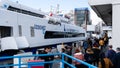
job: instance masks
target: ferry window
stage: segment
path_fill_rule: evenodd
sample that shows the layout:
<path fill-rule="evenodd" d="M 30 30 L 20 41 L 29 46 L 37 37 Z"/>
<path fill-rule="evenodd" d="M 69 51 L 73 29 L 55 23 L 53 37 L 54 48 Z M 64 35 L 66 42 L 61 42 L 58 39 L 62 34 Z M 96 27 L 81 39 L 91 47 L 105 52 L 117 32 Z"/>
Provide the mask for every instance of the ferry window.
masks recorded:
<path fill-rule="evenodd" d="M 60 22 L 56 22 L 52 20 L 50 20 L 49 19 L 48 24 L 58 25 L 62 25 L 61 24 Z"/>
<path fill-rule="evenodd" d="M 13 28 L 12 27 L 0 26 L 0 38 L 9 37 L 13 35 Z"/>
<path fill-rule="evenodd" d="M 73 34 L 73 37 L 85 37 L 85 33 L 76 33 L 78 34 Z"/>
<path fill-rule="evenodd" d="M 15 11 L 16 12 L 20 12 L 20 9 L 9 6 L 8 10 Z"/>
<path fill-rule="evenodd" d="M 66 32 L 65 35 L 66 38 L 68 38 L 72 37 L 73 34 L 70 32 Z"/>
<path fill-rule="evenodd" d="M 64 34 L 65 36 L 64 32 L 60 32 L 52 31 L 46 31 L 45 34 L 45 39 L 54 38 L 64 38 Z"/>
<path fill-rule="evenodd" d="M 19 36 L 22 36 L 22 26 L 20 25 L 18 26 L 19 32 Z"/>
<path fill-rule="evenodd" d="M 32 26 L 30 27 L 31 37 L 34 37 L 35 36 L 34 27 Z"/>
<path fill-rule="evenodd" d="M 62 20 L 60 21 L 64 23 L 70 23 L 68 21 Z"/>
<path fill-rule="evenodd" d="M 63 32 L 51 31 L 46 31 L 45 35 L 45 39 L 47 39 L 52 38 L 50 39 L 55 38 L 67 38 L 80 37 L 85 37 L 85 33 L 81 33 L 69 32 Z"/>
<path fill-rule="evenodd" d="M 8 10 L 20 13 L 33 16 L 37 17 L 44 18 L 44 15 L 33 12 L 21 9 L 14 7 L 10 6 L 9 5 Z"/>
<path fill-rule="evenodd" d="M 51 20 L 48 21 L 49 24 L 53 24 L 55 22 Z"/>
<path fill-rule="evenodd" d="M 81 33 L 77 36 L 84 37 L 85 37 L 85 33 Z"/>

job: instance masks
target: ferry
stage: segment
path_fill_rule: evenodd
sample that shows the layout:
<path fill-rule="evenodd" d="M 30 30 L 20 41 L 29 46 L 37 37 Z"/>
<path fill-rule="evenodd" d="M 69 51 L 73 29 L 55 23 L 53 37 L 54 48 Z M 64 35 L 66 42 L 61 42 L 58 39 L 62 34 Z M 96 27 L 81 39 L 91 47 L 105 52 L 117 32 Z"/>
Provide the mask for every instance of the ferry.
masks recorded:
<path fill-rule="evenodd" d="M 77 26 L 73 24 L 67 19 L 63 17 L 55 15 L 54 16 L 50 16 L 44 12 L 31 8 L 15 2 L 12 2 L 8 0 L 0 0 L 0 51 L 0 56 L 5 55 L 13 55 L 18 51 L 13 51 L 16 50 L 32 51 L 36 51 L 39 47 L 48 46 L 50 46 L 59 44 L 64 43 L 69 43 L 81 40 L 84 40 L 86 37 L 86 30 L 81 27 Z"/>

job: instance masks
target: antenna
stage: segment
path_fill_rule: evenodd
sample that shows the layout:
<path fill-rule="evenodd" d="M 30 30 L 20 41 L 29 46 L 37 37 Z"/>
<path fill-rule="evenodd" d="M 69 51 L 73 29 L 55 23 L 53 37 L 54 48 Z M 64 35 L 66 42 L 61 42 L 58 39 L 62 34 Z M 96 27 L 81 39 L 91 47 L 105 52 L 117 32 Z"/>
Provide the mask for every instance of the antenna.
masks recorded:
<path fill-rule="evenodd" d="M 16 3 L 19 3 L 19 1 L 16 1 Z"/>
<path fill-rule="evenodd" d="M 61 5 L 57 4 L 56 13 L 59 14 L 59 6 Z"/>
<path fill-rule="evenodd" d="M 53 8 L 51 4 L 50 9 L 50 11 L 51 13 Z"/>

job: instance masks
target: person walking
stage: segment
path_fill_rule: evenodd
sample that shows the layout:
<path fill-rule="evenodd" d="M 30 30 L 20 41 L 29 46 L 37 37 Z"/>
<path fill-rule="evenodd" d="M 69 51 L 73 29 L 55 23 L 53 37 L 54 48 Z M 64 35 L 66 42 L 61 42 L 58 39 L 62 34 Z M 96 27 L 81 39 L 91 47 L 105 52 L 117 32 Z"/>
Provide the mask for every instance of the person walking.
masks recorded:
<path fill-rule="evenodd" d="M 90 64 L 92 64 L 94 59 L 94 53 L 91 48 L 88 48 L 86 51 L 85 56 L 84 54 L 85 62 L 86 62 Z"/>
<path fill-rule="evenodd" d="M 84 61 L 84 54 L 82 52 L 81 53 L 79 49 L 76 49 L 75 52 L 74 57 L 80 60 Z M 86 68 L 88 67 L 76 61 L 73 61 L 74 65 L 75 63 L 76 68 Z"/>
<path fill-rule="evenodd" d="M 89 46 L 88 42 L 85 40 L 83 43 L 84 52 L 86 52 L 86 51 Z"/>
<path fill-rule="evenodd" d="M 92 50 L 94 53 L 93 55 L 94 59 L 93 63 L 96 67 L 97 65 L 98 67 L 99 57 L 101 50 L 100 50 L 98 45 L 96 44 L 94 44 Z"/>
<path fill-rule="evenodd" d="M 52 61 L 54 60 L 54 56 L 41 56 L 37 58 L 40 59 L 41 59 L 45 61 L 45 62 Z M 40 54 L 49 54 L 47 53 L 51 52 L 52 48 L 50 47 L 45 47 L 44 50 L 39 53 Z M 44 66 L 44 68 L 51 68 L 52 67 L 52 63 L 45 63 Z"/>
<path fill-rule="evenodd" d="M 108 34 L 106 32 L 104 36 L 103 39 L 104 37 L 104 42 L 105 46 L 107 46 L 109 42 Z"/>
<path fill-rule="evenodd" d="M 100 55 L 100 59 L 99 63 L 98 68 L 113 68 L 113 65 L 110 59 L 105 56 L 105 53 L 101 53 Z"/>
<path fill-rule="evenodd" d="M 104 40 L 105 39 L 101 38 L 99 40 L 99 46 L 101 47 L 101 51 L 104 52 L 105 52 L 104 44 Z"/>
<path fill-rule="evenodd" d="M 88 47 L 91 47 L 92 49 L 92 43 L 93 45 L 91 38 L 88 38 L 87 43 L 88 41 Z"/>
<path fill-rule="evenodd" d="M 107 58 L 109 58 L 112 62 L 113 60 L 114 55 L 115 57 L 116 52 L 112 49 L 112 45 L 110 45 L 109 44 L 108 49 L 106 53 Z"/>
<path fill-rule="evenodd" d="M 120 48 L 119 46 L 116 50 L 117 52 L 114 57 L 113 60 L 113 62 L 114 68 L 120 68 Z"/>

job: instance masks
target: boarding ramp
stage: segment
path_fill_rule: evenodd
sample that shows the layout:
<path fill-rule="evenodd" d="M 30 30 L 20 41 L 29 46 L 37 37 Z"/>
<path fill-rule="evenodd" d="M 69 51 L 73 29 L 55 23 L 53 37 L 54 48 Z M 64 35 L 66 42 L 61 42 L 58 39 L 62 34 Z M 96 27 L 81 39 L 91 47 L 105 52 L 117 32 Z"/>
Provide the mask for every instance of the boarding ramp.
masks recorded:
<path fill-rule="evenodd" d="M 85 65 L 89 67 L 87 68 L 98 68 L 94 66 L 85 62 L 75 58 L 64 53 L 58 53 L 56 54 L 39 54 L 35 55 L 37 54 L 33 55 L 27 55 L 15 56 L 1 57 L 0 58 L 1 59 L 16 59 L 17 57 L 18 61 L 17 62 L 12 64 L 8 64 L 0 65 L 0 68 L 31 68 L 33 68 L 29 66 L 31 65 L 36 65 L 37 64 L 38 66 L 38 63 L 41 65 L 42 64 L 43 65 L 47 63 L 57 63 L 58 62 L 62 64 L 59 66 L 62 66 L 58 68 L 64 68 L 64 64 L 68 64 L 67 65 L 72 68 L 77 68 L 72 64 L 71 64 L 64 60 L 66 59 L 63 58 L 67 57 L 73 60 L 74 61 L 80 62 L 80 63 Z M 56 56 L 57 55 L 61 57 L 61 59 L 59 60 L 49 61 L 45 62 L 41 62 L 36 63 L 37 62 L 30 63 L 30 65 L 29 65 L 29 61 L 38 61 L 36 60 L 29 60 L 25 63 L 22 63 L 22 58 L 26 58 L 33 57 L 42 56 L 40 57 L 45 56 Z M 28 63 L 27 64 L 27 62 L 28 62 Z M 18 67 L 16 67 L 16 66 L 17 66 Z M 51 66 L 51 68 L 52 68 L 52 67 Z"/>

